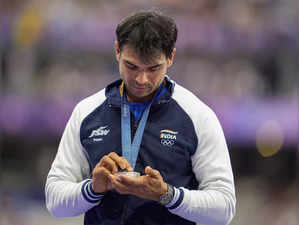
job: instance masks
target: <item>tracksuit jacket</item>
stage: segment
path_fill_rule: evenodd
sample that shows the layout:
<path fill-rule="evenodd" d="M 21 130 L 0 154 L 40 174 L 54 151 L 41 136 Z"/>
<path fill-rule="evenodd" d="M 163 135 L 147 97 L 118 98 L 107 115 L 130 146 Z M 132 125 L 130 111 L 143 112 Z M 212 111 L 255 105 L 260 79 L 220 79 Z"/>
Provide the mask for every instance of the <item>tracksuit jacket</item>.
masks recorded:
<path fill-rule="evenodd" d="M 140 198 L 132 195 L 121 195 L 114 191 L 110 191 L 101 196 L 91 190 L 91 175 L 93 169 L 102 157 L 113 151 L 122 156 L 121 143 L 121 94 L 120 87 L 122 80 L 116 81 L 97 93 L 81 101 L 75 108 L 67 124 L 59 145 L 58 151 L 47 178 L 45 191 L 47 208 L 55 217 L 69 217 L 85 213 L 84 225 L 189 225 L 198 223 L 210 225 L 224 225 L 229 223 L 235 214 L 235 197 L 234 182 L 228 150 L 221 126 L 214 112 L 205 104 L 190 92 L 166 76 L 164 83 L 167 91 L 152 104 L 144 132 L 136 164 L 135 170 L 143 174 L 146 166 L 150 166 L 160 172 L 164 180 L 175 187 L 175 194 L 173 200 L 166 206 L 162 206 L 157 202 Z M 131 115 L 131 126 L 133 136 L 139 122 Z"/>

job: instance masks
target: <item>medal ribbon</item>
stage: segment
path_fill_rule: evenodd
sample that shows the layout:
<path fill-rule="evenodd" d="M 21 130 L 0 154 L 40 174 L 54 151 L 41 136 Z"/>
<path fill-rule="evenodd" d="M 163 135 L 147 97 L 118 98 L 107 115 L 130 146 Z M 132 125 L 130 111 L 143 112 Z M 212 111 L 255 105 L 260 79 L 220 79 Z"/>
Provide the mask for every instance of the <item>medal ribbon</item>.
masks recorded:
<path fill-rule="evenodd" d="M 125 91 L 125 87 L 123 90 L 122 100 L 121 113 L 121 126 L 122 148 L 122 154 L 128 161 L 133 169 L 135 168 L 136 162 L 140 147 L 144 130 L 148 117 L 151 105 L 153 103 L 160 92 L 161 88 L 163 85 L 161 84 L 158 90 L 155 95 L 155 96 L 150 103 L 145 109 L 140 120 L 139 124 L 132 143 L 131 142 L 131 130 L 130 111 L 130 107 L 127 101 Z"/>

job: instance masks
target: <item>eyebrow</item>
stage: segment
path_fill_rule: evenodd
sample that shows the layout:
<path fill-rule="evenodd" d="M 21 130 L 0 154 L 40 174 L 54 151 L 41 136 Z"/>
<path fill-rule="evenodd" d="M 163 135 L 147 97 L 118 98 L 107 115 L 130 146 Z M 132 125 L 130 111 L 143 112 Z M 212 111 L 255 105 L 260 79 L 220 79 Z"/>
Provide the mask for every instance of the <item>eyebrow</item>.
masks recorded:
<path fill-rule="evenodd" d="M 161 63 L 159 64 L 158 64 L 151 66 L 147 67 L 150 69 L 156 68 L 164 64 Z M 125 63 L 130 65 L 133 66 L 138 67 L 138 66 L 131 62 L 127 60 L 124 60 Z"/>

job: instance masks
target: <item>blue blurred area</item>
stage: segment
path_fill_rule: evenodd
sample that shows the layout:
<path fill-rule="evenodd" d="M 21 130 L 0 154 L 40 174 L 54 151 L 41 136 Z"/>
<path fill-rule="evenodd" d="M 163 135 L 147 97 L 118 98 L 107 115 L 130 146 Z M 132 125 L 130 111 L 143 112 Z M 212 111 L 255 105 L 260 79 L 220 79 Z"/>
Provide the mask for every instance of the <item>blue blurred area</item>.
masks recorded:
<path fill-rule="evenodd" d="M 62 1 L 28 0 L 0 0 L 0 172 L 0 224 L 6 225 L 19 224 L 40 224 L 40 219 L 46 224 L 80 224 L 82 219 L 58 220 L 50 217 L 46 211 L 43 201 L 43 188 L 47 173 L 55 156 L 60 137 L 72 110 L 78 101 L 105 87 L 108 83 L 118 78 L 118 67 L 114 55 L 115 28 L 121 19 L 136 10 L 156 8 L 173 17 L 177 22 L 179 32 L 175 62 L 168 72 L 169 76 L 190 90 L 214 109 L 222 125 L 228 141 L 236 183 L 239 205 L 237 215 L 231 224 L 287 224 L 294 225 L 299 223 L 298 212 L 298 135 L 298 110 L 299 2 L 295 0 L 252 0 L 248 1 L 218 0 L 200 0 L 196 1 L 162 0 L 140 1 L 133 0 L 113 1 L 104 0 L 92 1 L 66 0 Z M 31 217 L 32 213 L 41 215 Z M 283 209 L 277 210 L 281 204 Z"/>

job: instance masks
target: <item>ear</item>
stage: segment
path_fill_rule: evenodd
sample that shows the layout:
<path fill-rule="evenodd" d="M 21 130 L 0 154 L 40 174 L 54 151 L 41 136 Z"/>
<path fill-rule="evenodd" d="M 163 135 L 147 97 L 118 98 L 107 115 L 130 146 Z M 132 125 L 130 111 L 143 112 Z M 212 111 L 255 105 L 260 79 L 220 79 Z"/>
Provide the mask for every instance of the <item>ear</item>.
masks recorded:
<path fill-rule="evenodd" d="M 115 55 L 118 62 L 120 59 L 120 54 L 121 54 L 118 42 L 119 41 L 115 41 Z"/>
<path fill-rule="evenodd" d="M 176 51 L 176 49 L 175 47 L 172 51 L 171 55 L 170 56 L 167 60 L 168 67 L 169 67 L 173 64 Z"/>

